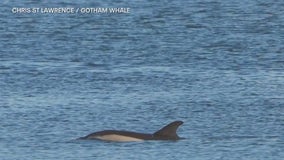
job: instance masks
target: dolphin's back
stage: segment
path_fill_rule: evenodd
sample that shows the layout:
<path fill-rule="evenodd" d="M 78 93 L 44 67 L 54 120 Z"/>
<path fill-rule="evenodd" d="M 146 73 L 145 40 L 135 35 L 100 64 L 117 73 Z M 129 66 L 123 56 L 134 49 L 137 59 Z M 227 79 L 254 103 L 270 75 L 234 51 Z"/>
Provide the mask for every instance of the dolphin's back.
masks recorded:
<path fill-rule="evenodd" d="M 175 121 L 171 123 L 162 128 L 153 134 L 148 134 L 133 132 L 129 131 L 113 130 L 106 130 L 92 133 L 84 137 L 78 138 L 81 139 L 88 139 L 92 140 L 93 139 L 110 141 L 127 142 L 134 141 L 153 140 L 176 140 L 181 139 L 177 134 L 176 132 L 178 128 L 184 122 L 180 121 Z"/>
<path fill-rule="evenodd" d="M 106 130 L 102 131 L 96 132 L 90 134 L 86 136 L 81 138 L 82 139 L 96 139 L 105 140 L 105 138 L 110 137 L 120 136 L 121 138 L 123 137 L 131 137 L 132 139 L 143 140 L 149 140 L 153 139 L 153 135 L 151 134 L 146 134 L 134 132 L 128 131 L 111 130 Z M 125 139 L 127 138 L 123 138 Z"/>

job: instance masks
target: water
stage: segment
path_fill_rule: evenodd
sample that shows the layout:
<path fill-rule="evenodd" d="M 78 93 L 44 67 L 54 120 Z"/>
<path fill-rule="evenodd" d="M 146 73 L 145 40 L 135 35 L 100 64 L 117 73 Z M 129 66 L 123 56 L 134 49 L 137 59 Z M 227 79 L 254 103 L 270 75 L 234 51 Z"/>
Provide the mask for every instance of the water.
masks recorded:
<path fill-rule="evenodd" d="M 196 159 L 209 160 L 230 159 L 234 160 L 247 159 L 283 159 L 284 155 L 284 46 L 284 3 L 280 1 L 269 2 L 264 0 L 240 1 L 198 1 L 125 1 L 81 2 L 59 1 L 55 2 L 39 1 L 26 1 L 21 3 L 14 1 L 3 1 L 0 8 L 0 100 L 0 156 L 2 160 L 31 159 L 168 159 Z M 120 129 L 148 133 L 152 133 L 173 120 L 181 120 L 185 122 L 178 130 L 178 134 L 187 139 L 175 142 L 157 141 L 126 143 L 115 143 L 95 141 L 76 141 L 75 139 L 95 131 L 107 129 Z M 13 14 L 10 10 L 14 7 L 130 7 L 130 14 Z"/>

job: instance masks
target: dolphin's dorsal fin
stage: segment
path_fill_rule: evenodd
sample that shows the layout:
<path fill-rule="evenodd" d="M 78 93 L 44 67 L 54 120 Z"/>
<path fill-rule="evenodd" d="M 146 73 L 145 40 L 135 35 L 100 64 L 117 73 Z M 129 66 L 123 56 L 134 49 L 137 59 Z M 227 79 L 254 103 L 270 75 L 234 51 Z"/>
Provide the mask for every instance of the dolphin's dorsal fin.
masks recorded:
<path fill-rule="evenodd" d="M 178 127 L 184 123 L 181 121 L 175 121 L 167 125 L 161 129 L 154 133 L 154 136 L 162 137 L 167 138 L 172 138 L 177 139 L 179 138 L 176 132 Z"/>

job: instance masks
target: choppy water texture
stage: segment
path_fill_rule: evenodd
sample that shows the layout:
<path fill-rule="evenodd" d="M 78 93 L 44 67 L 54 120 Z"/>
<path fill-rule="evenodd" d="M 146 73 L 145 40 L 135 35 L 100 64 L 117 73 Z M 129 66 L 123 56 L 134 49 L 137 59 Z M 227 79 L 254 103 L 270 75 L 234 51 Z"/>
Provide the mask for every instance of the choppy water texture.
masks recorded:
<path fill-rule="evenodd" d="M 263 0 L 239 1 L 186 0 L 176 1 L 116 1 L 106 0 L 101 2 L 89 1 L 72 2 L 68 1 L 27 1 L 23 2 L 11 1 L 3 1 L 0 8 L 0 100 L 0 160 L 61 159 L 148 159 L 186 160 L 190 159 L 215 160 L 223 159 L 240 160 L 255 159 L 276 160 L 284 158 L 284 45 L 284 2 Z M 186 123 L 178 130 L 179 135 L 188 139 L 175 142 L 154 141 L 133 143 L 109 143 L 97 141 L 76 141 L 75 139 L 95 131 L 106 129 L 119 129 L 150 133 L 174 120 L 182 120 Z M 131 8 L 131 14 L 13 14 L 10 10 L 14 7 L 127 7 Z"/>

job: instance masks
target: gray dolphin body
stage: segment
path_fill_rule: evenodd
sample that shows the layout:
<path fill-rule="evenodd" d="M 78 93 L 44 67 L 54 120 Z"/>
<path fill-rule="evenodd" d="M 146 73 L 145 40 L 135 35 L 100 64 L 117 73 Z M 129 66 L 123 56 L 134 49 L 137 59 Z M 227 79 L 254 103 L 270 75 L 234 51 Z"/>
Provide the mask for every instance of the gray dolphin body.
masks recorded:
<path fill-rule="evenodd" d="M 148 140 L 176 140 L 183 139 L 179 137 L 176 132 L 179 126 L 183 124 L 183 122 L 181 121 L 174 121 L 156 132 L 152 134 L 147 134 L 134 132 L 128 131 L 110 130 L 106 130 L 92 133 L 84 137 L 79 138 L 79 139 L 96 140 L 114 141 L 121 142 L 141 141 Z"/>

